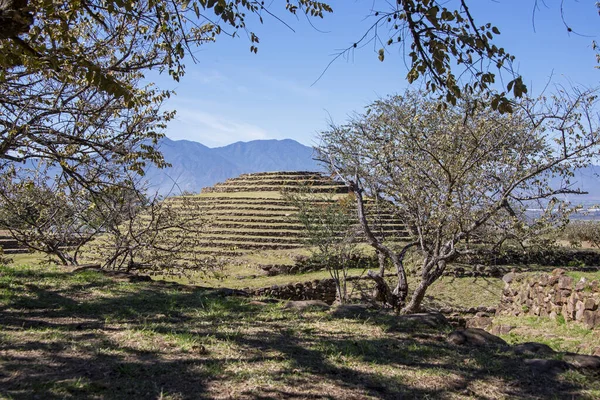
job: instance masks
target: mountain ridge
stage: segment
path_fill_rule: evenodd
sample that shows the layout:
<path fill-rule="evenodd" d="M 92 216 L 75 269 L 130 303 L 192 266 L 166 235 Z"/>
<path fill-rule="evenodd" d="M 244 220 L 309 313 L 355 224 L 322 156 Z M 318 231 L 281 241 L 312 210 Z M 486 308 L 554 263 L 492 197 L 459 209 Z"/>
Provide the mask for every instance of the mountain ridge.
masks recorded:
<path fill-rule="evenodd" d="M 292 139 L 282 139 L 257 140 L 246 142 L 239 141 L 226 146 L 210 148 L 198 142 L 187 140 L 175 140 L 165 137 L 159 141 L 158 147 L 171 167 L 160 169 L 154 166 L 150 166 L 146 169 L 145 178 L 150 193 L 157 193 L 163 196 L 176 195 L 185 192 L 198 193 L 201 189 L 245 173 L 285 171 L 324 171 L 323 167 L 312 158 L 313 149 Z"/>

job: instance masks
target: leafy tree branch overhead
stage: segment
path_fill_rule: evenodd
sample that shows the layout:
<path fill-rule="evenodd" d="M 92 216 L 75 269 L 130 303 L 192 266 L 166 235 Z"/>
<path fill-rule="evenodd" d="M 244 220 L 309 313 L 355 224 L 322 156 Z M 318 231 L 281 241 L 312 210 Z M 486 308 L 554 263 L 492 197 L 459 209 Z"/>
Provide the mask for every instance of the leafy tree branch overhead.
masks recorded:
<path fill-rule="evenodd" d="M 483 92 L 488 95 L 480 100 L 501 112 L 512 112 L 512 100 L 520 98 L 529 92 L 524 78 L 514 66 L 515 58 L 510 49 L 499 45 L 500 29 L 493 24 L 494 16 L 476 15 L 470 7 L 476 2 L 465 0 L 439 1 L 435 0 L 398 0 L 393 2 L 372 1 L 369 17 L 370 24 L 366 31 L 360 33 L 351 44 L 337 53 L 326 69 L 340 58 L 350 56 L 363 47 L 371 47 L 382 62 L 391 54 L 398 53 L 405 60 L 408 71 L 405 77 L 409 83 L 422 82 L 425 89 L 438 94 L 439 99 L 444 100 L 442 106 L 455 105 L 459 98 Z M 540 6 L 536 0 L 520 4 L 519 13 L 532 12 L 532 20 L 535 24 L 536 11 Z M 560 12 L 566 34 L 575 33 L 571 23 L 564 13 L 570 6 L 561 2 Z M 589 10 L 600 12 L 600 3 L 596 2 Z M 594 41 L 592 47 L 597 48 Z"/>
<path fill-rule="evenodd" d="M 148 139 L 155 142 L 164 123 L 173 116 L 169 113 L 159 113 L 158 107 L 170 93 L 150 86 L 141 87 L 140 81 L 149 70 L 166 71 L 177 81 L 184 73 L 183 58 L 187 55 L 193 57 L 192 47 L 215 40 L 216 36 L 231 29 L 230 35 L 246 32 L 255 52 L 259 38 L 246 27 L 247 14 L 257 15 L 262 22 L 263 14 L 271 14 L 260 2 L 244 0 L 230 1 L 71 1 L 5 1 L 0 2 L 0 67 L 0 79 L 3 96 L 1 130 L 0 158 L 21 160 L 29 156 L 40 157 L 40 151 L 28 151 L 30 142 L 46 151 L 54 141 L 40 137 L 40 131 L 59 135 L 72 146 L 96 145 L 95 151 L 119 149 L 120 141 L 127 149 L 131 143 L 125 139 L 134 139 L 135 143 Z M 116 133 L 86 136 L 86 125 L 98 132 L 102 112 L 137 121 L 150 116 L 154 123 L 132 136 L 121 137 Z M 287 10 L 295 14 L 298 10 L 319 18 L 332 10 L 325 4 L 310 0 L 286 3 Z M 148 147 L 128 159 L 160 161 L 160 156 Z M 71 115 L 69 123 L 58 117 L 64 111 Z M 53 153 L 54 161 L 60 162 L 62 155 Z M 61 120 L 60 127 L 54 124 L 57 119 Z M 33 99 L 42 104 L 33 106 Z M 138 172 L 139 165 L 133 163 Z"/>

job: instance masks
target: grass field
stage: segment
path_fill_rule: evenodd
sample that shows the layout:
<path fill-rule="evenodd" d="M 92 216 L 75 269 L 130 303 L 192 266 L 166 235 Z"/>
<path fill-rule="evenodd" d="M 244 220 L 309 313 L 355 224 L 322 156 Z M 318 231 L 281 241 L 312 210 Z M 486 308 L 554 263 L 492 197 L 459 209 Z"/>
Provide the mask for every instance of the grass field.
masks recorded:
<path fill-rule="evenodd" d="M 349 317 L 326 311 L 295 312 L 284 309 L 279 302 L 263 303 L 247 298 L 221 296 L 218 291 L 162 282 L 131 282 L 124 278 L 112 278 L 93 271 L 73 272 L 54 267 L 0 267 L 0 398 L 13 399 L 111 398 L 188 399 L 196 398 L 273 399 L 309 398 L 318 399 L 478 398 L 483 399 L 522 398 L 600 398 L 600 381 L 577 371 L 538 376 L 508 349 L 459 347 L 449 344 L 444 340 L 451 328 L 447 326 L 430 327 L 408 323 L 400 317 L 383 312 L 373 312 L 363 316 Z M 469 287 L 476 292 L 474 283 L 465 281 L 464 286 L 442 281 L 441 286 L 431 292 L 437 302 L 452 298 L 451 289 L 459 292 Z M 545 320 L 545 332 L 564 329 Z M 527 341 L 532 334 L 528 337 L 512 333 L 511 342 Z"/>
<path fill-rule="evenodd" d="M 292 266 L 298 257 L 310 255 L 308 248 L 264 249 L 277 241 L 292 246 L 304 244 L 298 223 L 288 219 L 289 206 L 282 204 L 280 191 L 252 191 L 258 186 L 278 181 L 259 174 L 225 182 L 218 192 L 187 196 L 213 215 L 205 233 L 206 245 L 194 251 L 219 255 L 227 262 L 218 273 L 183 276 L 153 276 L 154 281 L 132 282 L 129 275 L 110 275 L 91 270 L 79 271 L 41 262 L 43 257 L 37 254 L 14 254 L 14 264 L 0 267 L 0 399 L 113 399 L 393 399 L 408 398 L 448 399 L 577 398 L 600 399 L 600 377 L 578 370 L 543 373 L 532 369 L 508 347 L 496 348 L 461 347 L 449 344 L 445 338 L 453 329 L 449 324 L 433 326 L 417 324 L 383 309 L 352 315 L 335 310 L 294 312 L 286 309 L 283 301 L 225 296 L 222 288 L 249 289 L 328 278 L 327 270 L 291 275 L 266 276 L 260 265 Z M 511 344 L 533 341 L 549 344 L 557 353 L 546 357 L 560 359 L 567 351 L 589 354 L 600 346 L 599 332 L 547 318 L 497 317 L 493 324 L 513 327 L 503 338 Z M 427 309 L 497 307 L 505 283 L 499 278 L 444 277 L 433 283 L 423 304 Z M 372 288 L 364 281 L 348 284 L 353 300 L 361 299 L 361 290 L 370 297 Z M 574 278 L 600 279 L 600 272 L 568 272 Z M 367 256 L 374 251 L 364 243 L 357 247 Z M 279 179 L 300 182 L 305 178 L 301 174 Z M 350 269 L 350 276 L 363 276 L 365 269 Z M 407 258 L 406 267 L 413 271 L 417 261 Z M 410 288 L 415 286 L 417 278 L 409 275 Z M 265 210 L 255 210 L 262 203 Z"/>

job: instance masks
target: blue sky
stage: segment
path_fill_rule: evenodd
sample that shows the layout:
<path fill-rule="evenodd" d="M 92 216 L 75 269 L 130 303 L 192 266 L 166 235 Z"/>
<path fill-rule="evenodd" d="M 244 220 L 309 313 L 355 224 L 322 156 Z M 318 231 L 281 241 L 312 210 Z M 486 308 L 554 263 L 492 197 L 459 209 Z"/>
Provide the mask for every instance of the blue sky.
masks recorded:
<path fill-rule="evenodd" d="M 266 17 L 264 26 L 248 22 L 261 39 L 257 55 L 249 52 L 250 42 L 243 37 L 233 39 L 223 35 L 214 43 L 204 45 L 195 52 L 197 63 L 187 60 L 187 73 L 178 84 L 162 76 L 156 81 L 161 87 L 174 89 L 177 94 L 164 106 L 177 110 L 177 115 L 165 132 L 169 138 L 198 141 L 210 147 L 222 146 L 238 141 L 291 138 L 307 145 L 316 144 L 318 132 L 327 128 L 328 122 L 343 123 L 349 115 L 380 97 L 406 90 L 406 68 L 401 46 L 390 50 L 384 62 L 378 61 L 376 51 L 380 46 L 368 45 L 334 62 L 321 79 L 313 85 L 336 53 L 359 39 L 373 21 L 369 16 L 373 7 L 386 10 L 386 2 L 357 0 L 329 1 L 335 12 L 320 20 L 312 19 L 314 27 L 309 24 L 304 16 L 297 19 L 289 15 L 278 4 L 283 0 L 273 0 L 272 10 L 294 28 L 295 33 L 278 21 Z M 502 31 L 496 42 L 516 56 L 516 67 L 523 76 L 531 94 L 538 95 L 551 82 L 550 90 L 556 85 L 574 85 L 597 86 L 600 82 L 600 74 L 591 45 L 593 40 L 600 41 L 600 18 L 593 0 L 564 0 L 564 18 L 577 34 L 568 32 L 561 19 L 560 0 L 538 1 L 538 9 L 533 15 L 535 0 L 469 0 L 469 5 L 478 25 L 490 22 Z M 447 8 L 456 2 L 450 0 Z"/>

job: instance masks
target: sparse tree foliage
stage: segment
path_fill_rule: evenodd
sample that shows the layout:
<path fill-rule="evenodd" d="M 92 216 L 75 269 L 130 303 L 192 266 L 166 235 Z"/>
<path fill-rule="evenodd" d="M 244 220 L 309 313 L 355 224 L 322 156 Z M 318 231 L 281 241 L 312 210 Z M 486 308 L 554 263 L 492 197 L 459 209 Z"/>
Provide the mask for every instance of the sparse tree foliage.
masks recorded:
<path fill-rule="evenodd" d="M 311 193 L 309 189 L 305 191 L 284 193 L 284 198 L 298 209 L 297 213 L 292 217 L 300 222 L 306 235 L 306 243 L 310 248 L 315 261 L 324 266 L 334 280 L 336 285 L 338 300 L 342 303 L 347 302 L 347 291 L 346 280 L 351 259 L 356 253 L 357 238 L 360 232 L 357 225 L 354 196 L 350 194 L 342 197 L 334 194 Z"/>
<path fill-rule="evenodd" d="M 565 228 L 564 235 L 571 245 L 579 248 L 584 242 L 596 248 L 600 249 L 600 223 L 597 221 L 571 221 Z"/>
<path fill-rule="evenodd" d="M 72 190 L 56 187 L 62 183 L 54 182 L 46 182 L 45 175 L 40 176 L 31 171 L 31 176 L 21 181 L 4 177 L 0 185 L 0 228 L 9 232 L 17 241 L 31 250 L 40 252 L 57 257 L 61 263 L 74 265 L 78 264 L 81 247 L 91 240 L 97 234 L 102 232 L 108 222 L 101 219 L 94 206 L 94 202 L 89 191 Z"/>
<path fill-rule="evenodd" d="M 512 112 L 513 100 L 525 96 L 528 90 L 523 78 L 513 67 L 515 57 L 506 49 L 498 44 L 499 29 L 493 23 L 495 17 L 475 15 L 469 6 L 476 3 L 472 0 L 439 1 L 435 0 L 398 0 L 393 2 L 371 1 L 370 27 L 349 46 L 337 53 L 329 65 L 339 58 L 348 56 L 362 47 L 371 47 L 381 62 L 390 54 L 399 53 L 406 61 L 408 70 L 406 78 L 410 84 L 417 81 L 423 82 L 426 89 L 438 95 L 438 99 L 443 100 L 439 106 L 456 105 L 458 100 L 464 96 L 473 98 L 473 94 L 485 92 L 486 96 L 477 99 L 501 112 Z M 561 4 L 560 11 L 566 33 L 574 32 L 573 21 L 567 21 L 563 9 L 569 6 Z M 534 22 L 539 1 L 535 0 L 518 5 L 530 4 Z M 597 1 L 595 5 L 589 4 L 590 12 L 597 12 L 600 6 Z M 514 12 L 522 13 L 528 11 L 520 9 Z M 505 7 L 514 7 L 506 3 Z M 593 48 L 598 49 L 594 41 Z"/>
<path fill-rule="evenodd" d="M 408 60 L 409 70 L 405 78 L 411 83 L 423 79 L 427 89 L 434 93 L 440 93 L 439 98 L 444 100 L 438 106 L 455 105 L 462 96 L 471 96 L 475 93 L 487 92 L 488 97 L 479 99 L 500 112 L 508 112 L 512 111 L 511 96 L 519 98 L 528 92 L 521 76 L 512 69 L 514 58 L 509 52 L 495 43 L 496 36 L 500 35 L 500 30 L 489 22 L 483 23 L 476 21 L 466 1 L 443 2 L 434 0 L 399 0 L 394 2 L 373 2 L 371 16 L 374 21 L 368 30 L 357 41 L 336 56 L 341 57 L 359 47 L 371 45 L 378 49 L 377 54 L 380 61 L 384 61 L 387 53 L 401 51 Z M 504 91 L 493 92 L 502 72 L 511 77 Z"/>
<path fill-rule="evenodd" d="M 86 250 L 90 257 L 100 262 L 103 268 L 130 271 L 134 270 L 154 274 L 181 275 L 210 272 L 221 265 L 218 257 L 208 257 L 195 252 L 203 246 L 201 236 L 207 223 L 199 209 L 198 204 L 185 197 L 176 202 L 171 200 L 149 199 L 142 196 L 138 190 L 123 190 L 116 193 L 111 202 L 105 202 L 100 212 L 103 216 L 103 220 L 113 221 L 106 225 L 104 232 L 88 245 Z"/>
<path fill-rule="evenodd" d="M 469 249 L 464 246 L 466 238 L 485 226 L 503 226 L 504 235 L 498 229 L 499 241 L 505 235 L 534 229 L 523 216 L 528 202 L 543 199 L 555 199 L 547 203 L 546 211 L 549 215 L 559 202 L 555 198 L 558 194 L 579 192 L 568 182 L 574 168 L 585 165 L 597 154 L 600 141 L 595 92 L 586 92 L 536 100 L 523 100 L 516 105 L 512 114 L 504 114 L 474 105 L 479 103 L 468 99 L 459 100 L 456 106 L 440 109 L 438 101 L 420 92 L 408 92 L 401 96 L 392 96 L 376 102 L 346 124 L 332 127 L 321 135 L 322 144 L 319 148 L 321 158 L 354 189 L 357 196 L 359 218 L 371 245 L 391 258 L 398 271 L 399 284 L 393 294 L 395 306 L 408 313 L 418 310 L 428 287 L 442 275 L 447 265 Z M 411 238 L 400 251 L 394 251 L 372 235 L 364 210 L 364 195 L 390 199 L 407 227 Z M 408 249 L 415 247 L 421 255 L 420 281 L 407 302 L 408 290 L 402 261 Z M 553 177 L 563 177 L 554 185 Z M 369 191 L 377 188 L 377 194 Z"/>

